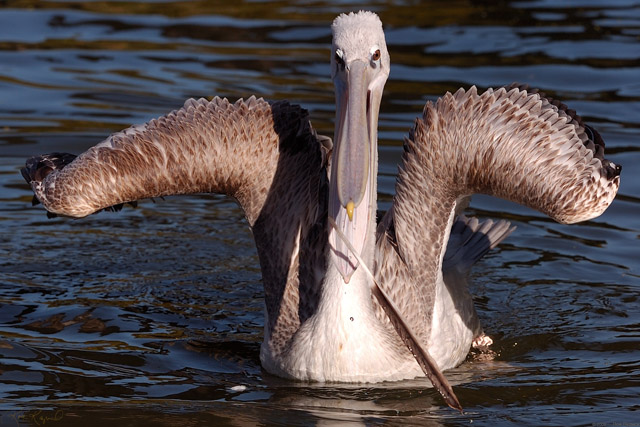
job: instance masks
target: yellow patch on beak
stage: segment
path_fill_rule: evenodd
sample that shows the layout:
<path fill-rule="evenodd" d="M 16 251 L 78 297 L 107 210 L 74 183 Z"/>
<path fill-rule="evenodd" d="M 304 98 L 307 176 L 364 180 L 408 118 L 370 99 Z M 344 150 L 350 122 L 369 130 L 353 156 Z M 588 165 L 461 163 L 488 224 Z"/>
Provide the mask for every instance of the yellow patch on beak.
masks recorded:
<path fill-rule="evenodd" d="M 353 220 L 353 214 L 355 207 L 355 206 L 354 202 L 350 200 L 347 204 L 346 206 L 347 214 L 349 218 L 350 222 L 351 221 Z"/>

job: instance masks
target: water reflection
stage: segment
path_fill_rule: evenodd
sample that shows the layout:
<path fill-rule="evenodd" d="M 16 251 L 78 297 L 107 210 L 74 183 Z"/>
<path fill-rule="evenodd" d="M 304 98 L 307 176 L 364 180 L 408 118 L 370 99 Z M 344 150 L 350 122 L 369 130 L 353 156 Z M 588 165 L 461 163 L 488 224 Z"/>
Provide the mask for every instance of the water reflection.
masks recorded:
<path fill-rule="evenodd" d="M 637 213 L 640 199 L 638 139 L 640 124 L 639 42 L 640 10 L 636 1 L 581 1 L 568 3 L 547 1 L 499 2 L 451 1 L 422 5 L 415 2 L 140 2 L 3 2 L 0 11 L 0 404 L 0 425 L 36 424 L 36 418 L 66 425 L 107 424 L 126 421 L 167 425 L 182 423 L 228 425 L 281 424 L 466 424 L 485 421 L 494 424 L 576 424 L 635 421 L 640 374 L 636 353 L 640 329 Z M 28 155 L 55 150 L 79 153 L 113 132 L 180 107 L 187 97 L 219 95 L 235 98 L 253 94 L 302 103 L 312 114 L 314 127 L 326 134 L 333 134 L 333 88 L 328 76 L 329 23 L 339 11 L 367 6 L 381 13 L 393 62 L 380 116 L 381 147 L 379 188 L 382 208 L 389 207 L 402 138 L 426 100 L 471 84 L 485 87 L 523 80 L 567 101 L 602 132 L 613 161 L 624 165 L 620 196 L 603 217 L 577 226 L 561 226 L 523 207 L 485 197 L 475 198 L 471 213 L 511 220 L 518 231 L 475 269 L 472 291 L 486 331 L 495 338 L 495 360 L 474 357 L 448 374 L 467 412 L 462 416 L 443 408 L 439 396 L 421 380 L 373 385 L 297 384 L 263 373 L 258 359 L 263 323 L 260 273 L 251 235 L 236 204 L 220 197 L 198 196 L 144 202 L 118 214 L 103 213 L 78 221 L 46 218 L 42 210 L 29 207 L 31 197 L 17 170 Z"/>

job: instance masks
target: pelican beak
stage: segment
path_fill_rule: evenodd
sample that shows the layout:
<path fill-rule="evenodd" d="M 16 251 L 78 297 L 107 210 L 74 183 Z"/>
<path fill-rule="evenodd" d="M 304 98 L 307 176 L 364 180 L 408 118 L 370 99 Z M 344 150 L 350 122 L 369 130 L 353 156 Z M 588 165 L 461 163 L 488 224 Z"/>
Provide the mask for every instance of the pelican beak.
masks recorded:
<path fill-rule="evenodd" d="M 348 84 L 342 96 L 347 96 L 346 107 L 341 109 L 341 120 L 337 142 L 337 155 L 335 159 L 337 192 L 340 204 L 348 213 L 349 220 L 353 222 L 353 211 L 363 200 L 369 176 L 371 144 L 368 119 L 368 85 L 366 73 L 368 65 L 361 61 L 354 61 L 350 66 L 348 72 Z"/>
<path fill-rule="evenodd" d="M 348 240 L 353 249 L 357 250 L 361 256 L 369 230 L 372 226 L 372 213 L 376 198 L 375 190 L 377 151 L 377 122 L 379 105 L 385 78 L 379 85 L 370 64 L 361 60 L 354 60 L 346 68 L 344 77 L 335 79 L 337 117 L 334 151 L 331 167 L 330 213 L 340 233 L 334 232 L 330 233 L 330 242 L 334 251 L 336 263 L 345 283 L 349 283 L 350 278 L 358 266 L 358 261 L 344 241 Z"/>

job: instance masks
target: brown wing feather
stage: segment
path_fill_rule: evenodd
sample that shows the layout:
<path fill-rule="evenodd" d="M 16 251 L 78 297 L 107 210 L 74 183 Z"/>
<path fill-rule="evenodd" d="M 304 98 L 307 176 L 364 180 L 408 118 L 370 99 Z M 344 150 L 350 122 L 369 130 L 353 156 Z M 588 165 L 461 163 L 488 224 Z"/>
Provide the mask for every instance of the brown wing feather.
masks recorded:
<path fill-rule="evenodd" d="M 23 174 L 32 187 L 36 196 L 50 212 L 63 215 L 81 217 L 111 206 L 144 198 L 176 194 L 207 192 L 223 193 L 238 198 L 251 221 L 257 217 L 276 169 L 280 152 L 301 150 L 312 139 L 307 112 L 300 107 L 283 102 L 272 104 L 253 98 L 231 104 L 226 99 L 214 98 L 211 102 L 203 99 L 187 101 L 183 108 L 139 126 L 134 126 L 115 134 L 74 159 L 70 155 L 40 156 L 29 160 Z M 52 166 L 51 158 L 58 161 Z"/>
<path fill-rule="evenodd" d="M 81 217 L 103 209 L 144 198 L 187 193 L 214 192 L 233 196 L 242 207 L 254 234 L 262 269 L 271 345 L 275 353 L 285 345 L 300 323 L 316 309 L 321 277 L 316 272 L 325 270 L 327 177 L 326 166 L 331 144 L 330 139 L 317 136 L 310 124 L 306 110 L 286 102 L 269 103 L 254 97 L 231 104 L 226 99 L 188 100 L 183 108 L 140 126 L 135 126 L 113 135 L 77 157 L 60 153 L 30 159 L 22 172 L 37 198 L 50 213 Z"/>
<path fill-rule="evenodd" d="M 435 294 L 435 284 L 442 272 L 442 262 L 448 239 L 449 222 L 457 200 L 474 193 L 480 192 L 508 199 L 544 212 L 560 222 L 573 223 L 598 216 L 608 207 L 617 192 L 621 167 L 604 158 L 604 143 L 598 133 L 564 105 L 537 92 L 515 86 L 478 94 L 475 88 L 446 95 L 434 104 L 426 103 L 423 117 L 417 120 L 404 145 L 404 153 L 398 176 L 393 206 L 379 225 L 375 273 L 381 285 L 401 311 L 412 329 L 418 331 L 423 344 L 427 344 Z"/>

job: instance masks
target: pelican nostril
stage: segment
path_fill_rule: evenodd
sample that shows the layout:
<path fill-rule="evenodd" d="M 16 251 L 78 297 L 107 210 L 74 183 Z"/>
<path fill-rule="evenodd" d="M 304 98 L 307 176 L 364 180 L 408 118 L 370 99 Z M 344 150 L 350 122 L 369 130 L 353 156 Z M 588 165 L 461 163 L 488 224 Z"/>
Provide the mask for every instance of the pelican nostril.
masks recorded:
<path fill-rule="evenodd" d="M 366 112 L 369 113 L 370 107 L 371 90 L 369 90 L 367 91 L 366 106 Z"/>

